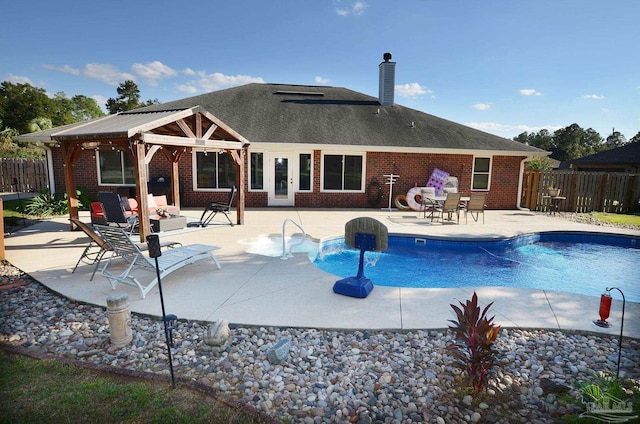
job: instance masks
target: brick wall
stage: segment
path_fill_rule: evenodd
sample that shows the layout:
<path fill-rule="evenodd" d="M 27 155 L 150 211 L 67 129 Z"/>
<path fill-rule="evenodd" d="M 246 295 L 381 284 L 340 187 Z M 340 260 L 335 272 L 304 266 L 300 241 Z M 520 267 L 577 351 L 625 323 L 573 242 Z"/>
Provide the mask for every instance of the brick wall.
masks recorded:
<path fill-rule="evenodd" d="M 436 167 L 458 178 L 460 192 L 467 195 L 470 191 L 473 155 L 461 155 L 370 152 L 366 155 L 366 176 L 365 188 L 375 181 L 382 186 L 383 197 L 378 204 L 373 205 L 369 202 L 367 193 L 326 193 L 320 192 L 321 180 L 321 151 L 315 150 L 313 154 L 313 192 L 295 193 L 295 207 L 340 208 L 355 208 L 384 207 L 388 205 L 389 189 L 384 175 L 393 173 L 399 176 L 393 188 L 393 196 L 404 194 L 412 187 L 425 185 L 429 177 Z M 487 203 L 488 209 L 515 209 L 520 162 L 524 157 L 494 156 L 492 161 L 491 182 Z M 188 152 L 183 155 L 179 165 L 181 205 L 185 207 L 203 207 L 210 201 L 227 201 L 228 192 L 197 192 L 193 190 L 192 155 Z M 125 195 L 131 195 L 132 189 L 125 187 L 98 187 L 95 151 L 87 150 L 82 152 L 75 169 L 78 188 L 90 195 L 95 195 L 100 190 L 113 190 Z M 156 154 L 149 165 L 149 177 L 171 176 L 171 163 L 161 154 Z M 61 149 L 53 148 L 54 172 L 57 192 L 65 192 L 63 163 Z M 248 192 L 248 175 L 245 175 L 245 207 L 267 207 L 267 192 Z M 250 155 L 246 155 L 244 170 L 248 170 L 248 160 Z M 233 204 L 237 204 L 237 196 Z"/>

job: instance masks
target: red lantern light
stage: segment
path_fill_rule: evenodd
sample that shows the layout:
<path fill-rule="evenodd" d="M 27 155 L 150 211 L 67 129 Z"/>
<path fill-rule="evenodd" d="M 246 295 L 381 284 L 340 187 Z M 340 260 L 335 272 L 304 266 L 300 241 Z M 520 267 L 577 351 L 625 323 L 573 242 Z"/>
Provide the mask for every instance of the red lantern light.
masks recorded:
<path fill-rule="evenodd" d="M 612 298 L 609 294 L 603 293 L 601 296 L 601 298 L 599 310 L 600 320 L 594 321 L 595 324 L 602 327 L 610 327 L 610 324 L 606 321 L 610 315 L 611 306 L 612 302 Z"/>

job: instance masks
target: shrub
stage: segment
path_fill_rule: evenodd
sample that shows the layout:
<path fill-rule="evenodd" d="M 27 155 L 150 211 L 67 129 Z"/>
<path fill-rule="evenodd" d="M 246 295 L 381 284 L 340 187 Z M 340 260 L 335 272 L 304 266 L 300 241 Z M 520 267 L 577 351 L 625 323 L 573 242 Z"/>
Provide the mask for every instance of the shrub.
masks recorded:
<path fill-rule="evenodd" d="M 480 314 L 480 308 L 477 304 L 477 295 L 474 291 L 471 301 L 467 300 L 465 304 L 459 302 L 461 306 L 451 305 L 457 316 L 457 320 L 448 320 L 454 324 L 448 328 L 454 332 L 455 341 L 446 348 L 449 353 L 454 358 L 453 365 L 467 373 L 473 388 L 477 392 L 481 391 L 485 386 L 490 371 L 494 364 L 494 359 L 496 355 L 494 344 L 499 333 L 500 327 L 493 324 L 493 317 L 487 319 L 486 315 L 493 302 L 486 306 Z"/>
<path fill-rule="evenodd" d="M 63 215 L 68 213 L 68 201 L 66 193 L 62 195 L 60 194 L 53 194 L 43 191 L 37 196 L 31 199 L 24 209 L 29 215 L 42 216 L 46 216 Z M 82 207 L 81 203 L 79 203 L 79 207 Z M 78 195 L 81 195 L 78 190 Z"/>

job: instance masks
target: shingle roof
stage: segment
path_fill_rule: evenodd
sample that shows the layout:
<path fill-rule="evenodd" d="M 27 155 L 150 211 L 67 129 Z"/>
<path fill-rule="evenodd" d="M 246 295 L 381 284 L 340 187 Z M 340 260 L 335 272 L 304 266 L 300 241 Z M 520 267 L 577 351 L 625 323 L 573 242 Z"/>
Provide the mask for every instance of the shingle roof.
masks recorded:
<path fill-rule="evenodd" d="M 634 143 L 629 143 L 623 146 L 576 159 L 571 161 L 571 163 L 586 164 L 584 163 L 611 164 L 631 164 L 636 165 L 640 164 L 640 142 L 636 142 Z"/>
<path fill-rule="evenodd" d="M 542 150 L 511 140 L 490 134 L 419 111 L 398 105 L 381 106 L 377 98 L 344 88 L 323 86 L 310 86 L 254 83 L 142 108 L 138 111 L 160 111 L 169 108 L 185 108 L 199 105 L 235 130 L 253 143 L 263 142 L 410 148 L 491 150 L 496 151 L 534 153 L 542 154 Z"/>

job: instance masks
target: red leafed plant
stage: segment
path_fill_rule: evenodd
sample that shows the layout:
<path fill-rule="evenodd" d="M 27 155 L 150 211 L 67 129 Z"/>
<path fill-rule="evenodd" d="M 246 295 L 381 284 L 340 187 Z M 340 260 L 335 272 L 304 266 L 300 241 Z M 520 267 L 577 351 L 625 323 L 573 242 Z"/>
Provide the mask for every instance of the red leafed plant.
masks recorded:
<path fill-rule="evenodd" d="M 457 320 L 448 320 L 454 324 L 448 328 L 454 332 L 455 341 L 446 348 L 449 354 L 454 357 L 453 365 L 467 372 L 474 390 L 479 393 L 485 386 L 489 372 L 493 366 L 496 352 L 494 345 L 501 327 L 493 324 L 493 317 L 487 319 L 486 315 L 493 302 L 489 303 L 480 314 L 477 297 L 474 291 L 471 301 L 467 300 L 465 304 L 459 302 L 461 306 L 451 305 L 457 316 Z"/>

